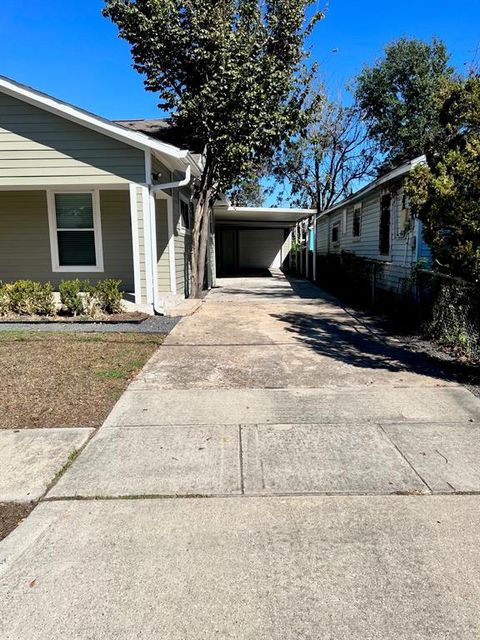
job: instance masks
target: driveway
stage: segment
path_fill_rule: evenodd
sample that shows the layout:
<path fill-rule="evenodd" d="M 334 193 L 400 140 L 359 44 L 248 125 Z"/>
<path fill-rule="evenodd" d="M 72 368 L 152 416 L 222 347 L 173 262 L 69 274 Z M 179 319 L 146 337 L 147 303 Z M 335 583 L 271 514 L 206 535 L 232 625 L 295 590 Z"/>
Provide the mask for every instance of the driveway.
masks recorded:
<path fill-rule="evenodd" d="M 310 283 L 273 273 L 272 277 L 222 279 L 194 315 L 182 320 L 122 397 L 99 432 L 26 521 L 0 545 L 0 637 L 7 639 L 167 638 L 172 639 L 367 639 L 479 638 L 480 554 L 478 543 L 480 520 L 480 401 L 436 368 L 436 363 L 408 351 L 400 342 L 381 333 Z"/>

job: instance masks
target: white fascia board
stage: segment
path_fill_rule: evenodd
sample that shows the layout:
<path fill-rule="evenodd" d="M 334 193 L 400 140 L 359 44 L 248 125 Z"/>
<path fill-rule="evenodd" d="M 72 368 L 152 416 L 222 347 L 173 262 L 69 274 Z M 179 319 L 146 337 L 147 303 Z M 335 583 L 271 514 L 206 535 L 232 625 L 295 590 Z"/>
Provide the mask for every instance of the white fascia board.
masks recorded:
<path fill-rule="evenodd" d="M 122 126 L 66 103 L 0 75 L 0 91 L 6 94 L 76 123 L 125 143 L 143 150 L 150 149 L 175 159 L 188 162 L 189 152 L 166 143 L 161 142 L 141 133 L 132 131 Z"/>
<path fill-rule="evenodd" d="M 248 213 L 252 212 L 265 213 L 280 213 L 303 214 L 306 216 L 314 214 L 317 209 L 295 208 L 253 207 L 239 207 L 229 206 L 225 209 L 231 212 Z M 219 206 L 218 209 L 220 211 L 223 209 Z"/>

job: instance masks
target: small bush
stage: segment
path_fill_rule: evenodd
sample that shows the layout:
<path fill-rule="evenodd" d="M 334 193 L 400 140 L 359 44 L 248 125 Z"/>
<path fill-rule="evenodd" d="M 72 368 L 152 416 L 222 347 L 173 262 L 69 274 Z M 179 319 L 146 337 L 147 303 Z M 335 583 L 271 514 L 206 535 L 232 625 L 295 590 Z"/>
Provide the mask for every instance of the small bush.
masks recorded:
<path fill-rule="evenodd" d="M 105 280 L 99 281 L 94 288 L 94 295 L 97 304 L 100 310 L 105 313 L 110 314 L 120 313 L 122 310 L 122 294 L 119 289 L 122 280 L 106 279 Z"/>
<path fill-rule="evenodd" d="M 59 290 L 61 302 L 69 313 L 70 313 L 74 316 L 81 314 L 85 311 L 86 303 L 85 297 L 82 292 L 90 289 L 90 284 L 87 282 L 83 282 L 77 278 L 72 280 L 62 280 L 59 286 Z"/>
<path fill-rule="evenodd" d="M 5 315 L 9 312 L 9 300 L 6 289 L 6 285 L 4 283 L 0 282 L 0 316 Z"/>
<path fill-rule="evenodd" d="M 29 280 L 20 280 L 3 286 L 4 294 L 8 311 L 20 315 L 32 315 L 49 316 L 55 314 L 55 302 L 52 287 L 50 283 L 43 284 Z"/>

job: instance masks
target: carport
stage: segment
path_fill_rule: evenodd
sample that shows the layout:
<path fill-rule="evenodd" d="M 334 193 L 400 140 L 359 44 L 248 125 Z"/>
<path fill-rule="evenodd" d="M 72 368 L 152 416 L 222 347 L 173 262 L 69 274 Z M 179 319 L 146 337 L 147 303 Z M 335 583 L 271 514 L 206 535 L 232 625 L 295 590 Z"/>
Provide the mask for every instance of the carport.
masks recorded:
<path fill-rule="evenodd" d="M 292 233 L 297 221 L 313 214 L 314 210 L 306 209 L 217 206 L 215 210 L 215 228 L 216 262 L 218 275 L 226 275 L 255 274 L 265 272 L 271 269 L 280 269 L 289 266 L 291 257 Z"/>

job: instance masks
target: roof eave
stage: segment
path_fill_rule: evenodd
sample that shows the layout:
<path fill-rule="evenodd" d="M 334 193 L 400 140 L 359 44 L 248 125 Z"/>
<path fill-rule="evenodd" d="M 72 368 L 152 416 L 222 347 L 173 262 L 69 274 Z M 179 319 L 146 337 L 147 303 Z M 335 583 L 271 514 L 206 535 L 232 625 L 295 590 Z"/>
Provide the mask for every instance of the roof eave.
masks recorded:
<path fill-rule="evenodd" d="M 188 163 L 189 152 L 178 148 L 174 146 L 154 139 L 144 134 L 130 130 L 96 115 L 64 102 L 0 75 L 0 91 L 25 102 L 76 123 L 135 147 L 145 150 L 153 150 L 177 160 L 183 160 Z"/>

